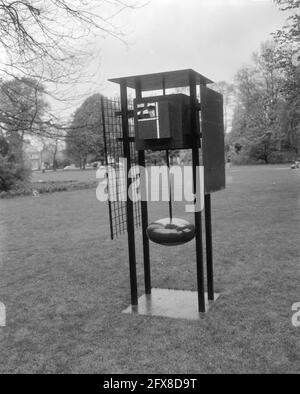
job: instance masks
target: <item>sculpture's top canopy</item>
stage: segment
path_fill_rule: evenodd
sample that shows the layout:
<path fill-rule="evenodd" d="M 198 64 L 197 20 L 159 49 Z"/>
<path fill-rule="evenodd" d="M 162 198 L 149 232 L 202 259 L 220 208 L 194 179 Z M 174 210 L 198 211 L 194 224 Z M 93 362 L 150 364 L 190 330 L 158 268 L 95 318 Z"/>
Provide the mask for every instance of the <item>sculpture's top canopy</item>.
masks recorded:
<path fill-rule="evenodd" d="M 190 76 L 192 76 L 195 80 L 196 84 L 206 85 L 214 82 L 209 79 L 191 69 L 187 69 L 185 70 L 181 70 L 166 72 L 151 74 L 140 75 L 117 78 L 110 79 L 109 81 L 120 84 L 125 82 L 127 87 L 134 89 L 140 85 L 141 91 L 153 91 L 157 90 L 175 88 L 185 87 L 189 86 Z"/>

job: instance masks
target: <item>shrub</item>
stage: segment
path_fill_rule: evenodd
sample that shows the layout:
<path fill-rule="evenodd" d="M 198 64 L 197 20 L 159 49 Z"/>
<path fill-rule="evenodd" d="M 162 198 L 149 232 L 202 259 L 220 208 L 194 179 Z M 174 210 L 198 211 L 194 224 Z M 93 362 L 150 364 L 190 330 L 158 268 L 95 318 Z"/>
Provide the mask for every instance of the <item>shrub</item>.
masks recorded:
<path fill-rule="evenodd" d="M 257 164 L 257 161 L 249 156 L 249 152 L 244 150 L 243 150 L 239 152 L 241 153 L 232 152 L 231 157 L 231 163 L 234 165 L 242 165 L 253 164 Z"/>
<path fill-rule="evenodd" d="M 11 160 L 9 156 L 4 156 L 0 154 L 0 192 L 4 191 L 6 192 L 16 187 L 18 183 L 29 179 L 31 172 L 31 170 L 26 167 L 23 162 L 16 162 Z"/>
<path fill-rule="evenodd" d="M 32 182 L 34 183 L 23 181 L 25 182 L 18 182 L 14 189 L 9 190 L 0 192 L 0 198 L 8 198 L 24 196 L 33 195 L 34 191 L 38 192 L 38 194 L 42 194 L 58 192 L 67 191 L 95 188 L 97 187 L 97 181 L 84 182 L 72 181 L 66 181 Z"/>
<path fill-rule="evenodd" d="M 62 169 L 67 166 L 71 165 L 72 163 L 70 159 L 65 159 L 59 160 L 59 158 L 56 162 L 57 166 L 58 169 Z"/>
<path fill-rule="evenodd" d="M 231 160 L 232 164 L 236 165 L 259 164 L 265 164 L 265 160 L 261 159 L 259 155 L 252 156 L 253 152 L 253 146 L 249 151 L 243 150 L 238 154 L 235 152 L 232 153 Z M 272 151 L 268 156 L 268 164 L 283 164 L 290 163 L 296 160 L 298 156 L 294 152 L 282 151 Z"/>
<path fill-rule="evenodd" d="M 276 152 L 272 152 L 269 157 L 269 162 L 272 164 L 283 164 L 290 163 L 296 160 L 297 159 L 297 155 L 293 152 L 286 152 L 274 151 Z"/>

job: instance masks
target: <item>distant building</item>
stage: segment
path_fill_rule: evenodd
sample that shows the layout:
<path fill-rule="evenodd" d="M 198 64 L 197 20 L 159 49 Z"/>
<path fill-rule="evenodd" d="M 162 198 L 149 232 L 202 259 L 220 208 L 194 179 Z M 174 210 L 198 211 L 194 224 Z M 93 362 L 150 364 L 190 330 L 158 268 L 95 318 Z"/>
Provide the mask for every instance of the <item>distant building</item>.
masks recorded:
<path fill-rule="evenodd" d="M 37 150 L 33 148 L 30 147 L 28 150 L 28 147 L 25 151 L 25 159 L 30 165 L 32 170 L 40 170 L 42 167 L 41 154 L 42 153 Z"/>
<path fill-rule="evenodd" d="M 40 140 L 36 137 L 32 137 L 24 141 L 23 148 L 24 159 L 34 172 L 34 170 L 52 169 L 55 163 L 61 162 L 67 159 L 65 150 L 63 149 L 64 145 L 59 142 L 55 141 L 49 140 L 45 142 Z"/>

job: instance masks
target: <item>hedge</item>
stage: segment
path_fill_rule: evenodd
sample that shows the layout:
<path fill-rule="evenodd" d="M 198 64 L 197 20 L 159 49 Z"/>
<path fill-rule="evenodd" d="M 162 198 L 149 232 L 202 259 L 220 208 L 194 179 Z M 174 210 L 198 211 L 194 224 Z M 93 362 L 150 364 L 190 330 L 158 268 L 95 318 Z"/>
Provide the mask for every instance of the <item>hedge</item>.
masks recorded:
<path fill-rule="evenodd" d="M 24 196 L 35 195 L 37 196 L 41 194 L 59 192 L 63 191 L 80 190 L 85 189 L 96 188 L 98 182 L 96 181 L 85 182 L 75 181 L 46 181 L 42 182 L 25 182 L 17 184 L 15 188 L 8 191 L 4 191 L 0 192 L 0 198 L 10 198 Z"/>

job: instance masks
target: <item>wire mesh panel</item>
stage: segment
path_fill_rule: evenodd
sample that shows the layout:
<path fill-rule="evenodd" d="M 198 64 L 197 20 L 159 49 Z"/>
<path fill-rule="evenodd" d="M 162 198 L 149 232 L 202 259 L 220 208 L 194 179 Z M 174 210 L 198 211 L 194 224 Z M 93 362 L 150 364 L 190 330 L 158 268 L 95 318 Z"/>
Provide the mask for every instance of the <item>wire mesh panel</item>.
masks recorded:
<path fill-rule="evenodd" d="M 126 206 L 127 194 L 127 163 L 124 157 L 123 144 L 123 139 L 121 113 L 121 104 L 119 98 L 109 99 L 101 98 L 102 126 L 104 140 L 105 154 L 105 163 L 107 167 L 108 185 L 108 202 L 111 237 L 113 239 L 127 231 L 127 210 Z M 133 118 L 129 118 L 130 154 L 131 163 L 133 167 L 137 164 L 137 152 L 135 148 L 134 135 L 134 125 Z M 133 202 L 134 214 L 134 220 L 135 226 L 141 226 L 141 218 L 140 201 Z M 139 174 L 133 169 L 131 173 L 134 181 Z M 133 109 L 133 103 L 129 103 L 129 109 Z"/>

